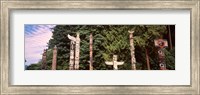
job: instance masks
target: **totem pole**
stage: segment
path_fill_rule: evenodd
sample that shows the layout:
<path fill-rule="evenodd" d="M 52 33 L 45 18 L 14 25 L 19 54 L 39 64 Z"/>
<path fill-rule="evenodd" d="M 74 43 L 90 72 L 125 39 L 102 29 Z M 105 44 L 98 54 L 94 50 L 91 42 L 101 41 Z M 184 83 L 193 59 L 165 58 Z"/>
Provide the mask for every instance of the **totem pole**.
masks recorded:
<path fill-rule="evenodd" d="M 134 31 L 127 31 L 131 34 L 129 35 L 130 41 L 130 48 L 131 56 L 131 60 L 132 70 L 136 70 L 136 62 L 135 53 L 135 49 L 133 41 L 133 35 Z"/>
<path fill-rule="evenodd" d="M 52 66 L 52 70 L 56 70 L 56 68 L 57 62 L 56 64 L 57 58 L 57 49 L 56 44 L 53 50 L 53 55 Z"/>
<path fill-rule="evenodd" d="M 90 70 L 93 70 L 93 45 L 92 47 L 93 43 L 93 36 L 91 32 L 90 34 L 90 62 L 89 60 L 90 65 L 89 66 Z"/>
<path fill-rule="evenodd" d="M 46 70 L 47 68 L 46 58 L 46 54 L 47 50 L 45 48 L 42 55 L 42 61 L 41 70 Z"/>
<path fill-rule="evenodd" d="M 118 65 L 123 65 L 125 63 L 123 62 L 117 62 L 117 55 L 113 55 L 113 61 L 111 62 L 105 62 L 107 66 L 108 65 L 113 65 L 113 69 L 116 70 L 118 70 Z"/>
<path fill-rule="evenodd" d="M 78 70 L 79 68 L 79 61 L 80 47 L 80 39 L 79 34 L 78 32 L 76 37 L 70 36 L 68 33 L 68 38 L 71 40 L 70 45 L 70 59 L 69 66 L 70 64 L 69 69 L 72 70 Z"/>
<path fill-rule="evenodd" d="M 164 51 L 165 47 L 168 47 L 168 43 L 167 40 L 163 39 L 157 39 L 153 41 L 155 42 L 154 43 L 157 48 L 158 46 L 158 61 L 160 69 L 161 70 L 167 70 L 165 60 L 165 56 Z"/>
<path fill-rule="evenodd" d="M 70 45 L 70 55 L 69 66 L 69 70 L 74 70 L 74 50 L 75 52 L 74 44 L 75 42 L 71 40 Z"/>
<path fill-rule="evenodd" d="M 75 47 L 76 45 L 75 50 L 75 70 L 78 70 L 79 68 L 79 62 L 80 48 L 80 39 L 79 34 L 78 32 L 76 37 L 76 41 L 75 45 L 76 43 Z"/>

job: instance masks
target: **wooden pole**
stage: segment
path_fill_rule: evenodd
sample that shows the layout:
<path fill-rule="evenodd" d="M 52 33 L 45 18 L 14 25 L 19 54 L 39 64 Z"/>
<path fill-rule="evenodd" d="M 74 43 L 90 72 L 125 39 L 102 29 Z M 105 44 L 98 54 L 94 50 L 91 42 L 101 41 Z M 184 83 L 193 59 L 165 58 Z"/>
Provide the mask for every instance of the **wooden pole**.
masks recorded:
<path fill-rule="evenodd" d="M 150 70 L 150 66 L 149 59 L 149 53 L 147 48 L 145 48 L 146 60 L 148 70 Z"/>
<path fill-rule="evenodd" d="M 52 66 L 52 70 L 56 70 L 56 68 L 57 62 L 56 64 L 57 60 L 57 49 L 56 44 L 53 50 L 53 55 Z"/>
<path fill-rule="evenodd" d="M 130 35 L 129 34 L 130 42 L 130 46 L 131 56 L 131 60 L 132 70 L 136 70 L 136 62 L 135 53 L 135 49 L 133 41 L 133 35 L 134 31 L 129 31 Z"/>
<path fill-rule="evenodd" d="M 91 32 L 90 34 L 90 63 L 89 61 L 90 65 L 90 70 L 93 70 L 93 36 Z"/>

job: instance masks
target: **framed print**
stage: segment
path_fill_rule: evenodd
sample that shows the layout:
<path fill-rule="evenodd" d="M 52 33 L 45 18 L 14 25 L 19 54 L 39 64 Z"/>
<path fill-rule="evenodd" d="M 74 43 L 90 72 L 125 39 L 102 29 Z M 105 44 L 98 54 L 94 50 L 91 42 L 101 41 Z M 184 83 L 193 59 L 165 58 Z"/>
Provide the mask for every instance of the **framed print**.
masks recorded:
<path fill-rule="evenodd" d="M 31 0 L 15 0 L 11 1 L 3 0 L 1 2 L 1 94 L 91 94 L 179 94 L 200 94 L 199 63 L 199 4 L 199 0 L 176 0 L 172 1 L 164 0 L 146 0 L 142 1 L 128 0 L 123 1 L 115 0 L 104 1 L 94 0 L 75 1 L 67 0 L 49 0 L 45 1 Z"/>

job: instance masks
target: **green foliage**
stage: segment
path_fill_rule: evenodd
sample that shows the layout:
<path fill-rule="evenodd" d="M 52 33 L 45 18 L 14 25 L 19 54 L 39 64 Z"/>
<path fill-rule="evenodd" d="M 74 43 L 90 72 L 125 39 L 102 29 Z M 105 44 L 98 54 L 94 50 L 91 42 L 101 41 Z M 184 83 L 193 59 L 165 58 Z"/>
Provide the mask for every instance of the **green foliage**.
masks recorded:
<path fill-rule="evenodd" d="M 167 33 L 166 25 L 57 25 L 53 30 L 53 34 L 52 39 L 50 39 L 48 44 L 47 59 L 47 69 L 51 69 L 52 58 L 53 54 L 52 55 L 52 50 L 55 45 L 57 46 L 58 53 L 57 54 L 57 70 L 68 70 L 69 67 L 70 41 L 67 36 L 69 34 L 76 37 L 76 33 L 79 32 L 81 41 L 80 46 L 80 68 L 78 69 L 84 70 L 88 70 L 89 68 L 89 37 L 91 32 L 93 35 L 93 64 L 94 70 L 111 70 L 114 68 L 105 64 L 105 61 L 112 61 L 112 58 L 114 54 L 118 55 L 118 61 L 124 61 L 124 65 L 119 66 L 119 69 L 124 70 L 130 70 L 131 68 L 131 62 L 129 34 L 128 30 L 134 30 L 135 32 L 133 33 L 134 37 L 135 55 L 137 63 L 136 64 L 138 70 L 142 70 L 147 69 L 146 62 L 145 48 L 146 49 L 148 49 L 149 53 L 149 58 L 152 71 L 153 70 L 157 70 L 159 69 L 157 59 L 157 48 L 155 48 L 154 43 L 154 39 L 161 38 Z M 175 69 L 175 51 L 166 49 L 166 58 L 167 68 L 171 69 Z M 37 66 L 40 66 L 41 62 L 37 63 L 39 64 L 29 66 L 29 69 L 38 69 Z"/>
<path fill-rule="evenodd" d="M 41 68 L 40 69 L 41 65 L 41 60 L 40 62 L 32 64 L 27 67 L 27 70 L 40 70 Z"/>
<path fill-rule="evenodd" d="M 167 51 L 169 50 L 165 50 L 165 61 L 168 69 L 173 70 L 175 70 L 175 63 L 174 65 L 175 61 L 175 48 L 172 48 L 174 49 Z"/>

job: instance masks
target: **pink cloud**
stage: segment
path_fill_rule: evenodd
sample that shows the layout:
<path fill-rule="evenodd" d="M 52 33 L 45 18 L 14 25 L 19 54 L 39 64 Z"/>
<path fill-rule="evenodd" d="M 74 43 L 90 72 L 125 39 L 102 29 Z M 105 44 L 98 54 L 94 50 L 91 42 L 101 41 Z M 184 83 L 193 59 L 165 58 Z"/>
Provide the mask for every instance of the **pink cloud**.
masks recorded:
<path fill-rule="evenodd" d="M 55 25 L 32 25 L 33 29 L 26 29 L 24 29 L 29 31 L 26 31 L 25 36 L 25 59 L 28 61 L 24 64 L 29 65 L 33 63 L 37 63 L 42 57 L 43 50 L 47 48 L 47 44 L 51 38 L 52 36 L 52 31 L 53 30 L 49 29 L 55 27 Z M 30 32 L 29 30 L 31 30 Z"/>

